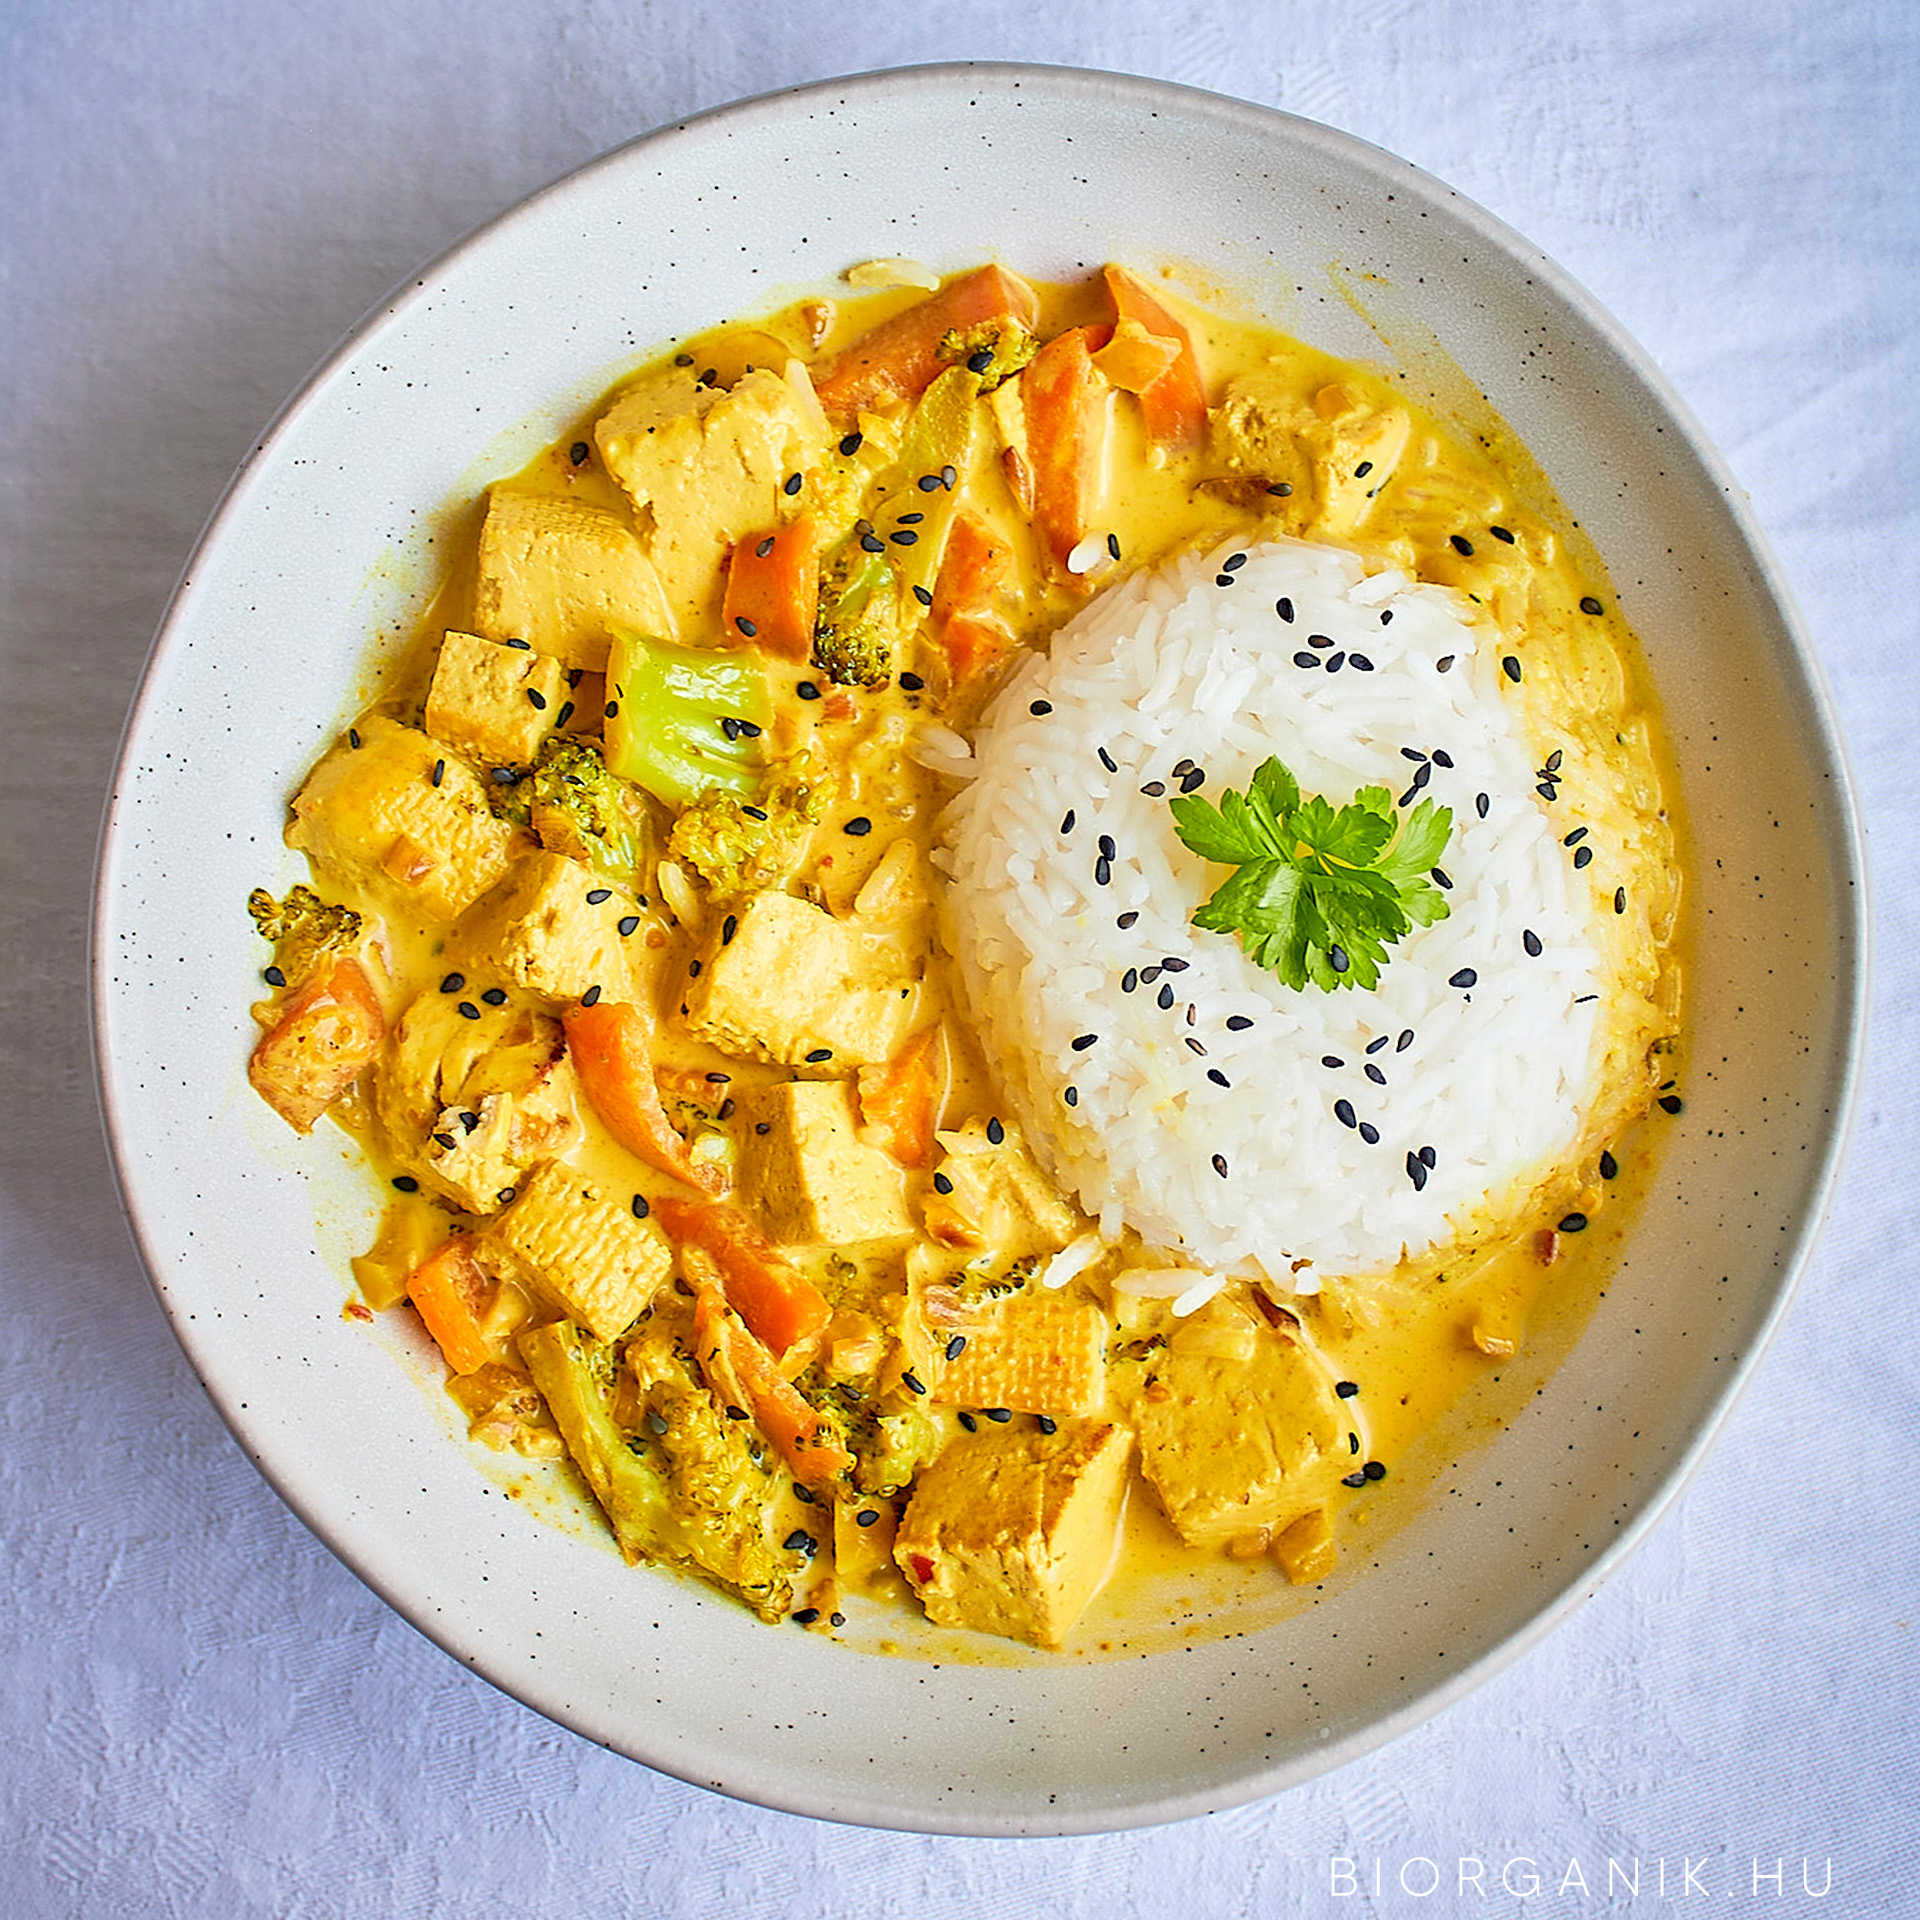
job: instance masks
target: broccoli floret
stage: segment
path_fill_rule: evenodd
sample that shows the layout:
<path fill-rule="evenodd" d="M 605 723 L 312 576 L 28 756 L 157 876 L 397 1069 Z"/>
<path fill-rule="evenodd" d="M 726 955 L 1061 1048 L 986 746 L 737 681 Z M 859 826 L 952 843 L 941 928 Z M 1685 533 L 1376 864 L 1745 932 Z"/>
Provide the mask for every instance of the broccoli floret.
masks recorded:
<path fill-rule="evenodd" d="M 823 571 L 812 656 L 814 664 L 838 685 L 867 687 L 887 681 L 902 628 L 899 582 L 870 521 L 860 520 L 852 532 L 829 552 Z"/>
<path fill-rule="evenodd" d="M 811 755 L 801 755 L 773 767 L 764 789 L 750 802 L 724 792 L 711 792 L 682 812 L 671 830 L 667 849 L 673 858 L 695 869 L 715 895 L 733 895 L 780 885 L 801 858 L 813 827 L 828 814 L 836 783 L 818 770 Z"/>
<path fill-rule="evenodd" d="M 514 786 L 493 785 L 489 797 L 495 815 L 533 829 L 544 847 L 580 861 L 603 876 L 630 885 L 648 850 L 653 826 L 641 791 L 609 770 L 601 750 L 585 739 L 553 733 L 542 742 L 535 764 Z"/>
<path fill-rule="evenodd" d="M 344 905 L 324 902 L 306 885 L 295 885 L 280 903 L 263 889 L 255 889 L 248 897 L 248 910 L 260 934 L 274 944 L 275 964 L 289 985 L 295 984 L 322 958 L 350 950 L 361 939 L 362 916 Z"/>
<path fill-rule="evenodd" d="M 900 1492 L 940 1451 L 945 1438 L 935 1417 L 919 1401 L 872 1395 L 854 1383 L 830 1380 L 816 1367 L 803 1374 L 795 1384 L 822 1417 L 823 1432 L 854 1456 L 853 1485 L 863 1495 L 882 1497 Z"/>
<path fill-rule="evenodd" d="M 963 366 L 980 377 L 982 391 L 990 390 L 1023 369 L 1034 358 L 1039 346 L 1038 337 L 1015 321 L 980 323 L 965 329 L 950 329 L 941 337 L 936 350 L 938 358 L 950 366 Z"/>
<path fill-rule="evenodd" d="M 673 806 L 686 806 L 712 790 L 749 796 L 760 782 L 764 754 L 760 743 L 772 713 L 762 668 L 750 650 L 720 651 L 683 647 L 615 627 L 607 665 L 607 715 L 604 726 L 606 766 Z"/>

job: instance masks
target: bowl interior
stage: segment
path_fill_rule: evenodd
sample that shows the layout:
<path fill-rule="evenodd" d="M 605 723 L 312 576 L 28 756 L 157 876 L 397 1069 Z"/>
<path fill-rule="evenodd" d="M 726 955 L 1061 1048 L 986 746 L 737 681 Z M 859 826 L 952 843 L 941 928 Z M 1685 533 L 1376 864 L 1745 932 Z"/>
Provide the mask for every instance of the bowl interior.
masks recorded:
<path fill-rule="evenodd" d="M 1828 1186 L 1849 1088 L 1862 995 L 1857 843 L 1834 736 L 1778 583 L 1720 466 L 1657 379 L 1579 289 L 1485 214 L 1403 163 L 1311 123 L 1162 84 L 1040 68 L 945 68 L 869 77 L 747 103 L 650 136 L 548 189 L 411 280 L 315 377 L 241 473 L 181 585 L 134 713 L 103 850 L 95 937 L 99 1071 L 125 1197 L 153 1280 L 224 1418 L 300 1515 L 376 1589 L 455 1655 L 539 1710 L 650 1764 L 742 1797 L 832 1818 L 934 1830 L 1052 1832 L 1135 1824 L 1238 1803 L 1334 1764 L 1436 1710 L 1585 1594 L 1680 1482 L 1780 1312 Z M 992 256 L 1040 277 L 1072 278 L 1110 259 L 1174 264 L 1323 346 L 1403 363 L 1427 393 L 1483 392 L 1518 433 L 1604 556 L 1658 687 L 1690 833 L 1690 1035 L 1658 1180 L 1593 1317 L 1525 1362 L 1525 1410 L 1488 1443 L 1464 1447 L 1471 1407 L 1434 1442 L 1438 1496 L 1378 1545 L 1364 1576 L 1257 1633 L 1162 1658 L 991 1665 L 876 1658 L 796 1630 L 772 1630 L 681 1582 L 637 1572 L 476 1470 L 419 1355 L 342 1317 L 348 1255 L 366 1242 L 380 1199 L 337 1137 L 296 1141 L 246 1088 L 244 1008 L 260 958 L 243 900 L 302 872 L 280 841 L 287 796 L 423 603 L 452 514 L 489 475 L 515 467 L 628 363 L 683 332 L 775 304 L 878 254 L 909 254 L 945 271 Z M 1378 288 L 1392 349 L 1360 319 L 1352 290 Z"/>

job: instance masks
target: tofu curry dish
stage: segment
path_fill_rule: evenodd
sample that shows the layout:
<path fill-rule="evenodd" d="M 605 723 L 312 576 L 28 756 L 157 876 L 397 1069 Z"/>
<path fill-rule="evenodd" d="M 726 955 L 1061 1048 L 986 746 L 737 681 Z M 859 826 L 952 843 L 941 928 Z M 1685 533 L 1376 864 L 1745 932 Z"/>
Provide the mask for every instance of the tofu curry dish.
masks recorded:
<path fill-rule="evenodd" d="M 856 1602 L 1058 1650 L 1139 1537 L 1274 1588 L 1326 1580 L 1366 1496 L 1461 1390 L 1514 1354 L 1536 1295 L 1591 1273 L 1626 1131 L 1670 1089 L 1678 1004 L 1674 841 L 1628 631 L 1516 448 L 1445 428 L 1397 383 L 1117 264 L 1076 286 L 1037 286 L 994 264 L 943 279 L 895 260 L 851 269 L 837 293 L 683 341 L 626 378 L 529 466 L 488 486 L 398 667 L 304 777 L 286 831 L 307 878 L 248 904 L 271 953 L 248 1078 L 292 1129 L 343 1126 L 386 1188 L 347 1313 L 418 1316 L 474 1445 L 578 1475 L 628 1560 L 698 1577 L 768 1620 L 835 1632 Z"/>

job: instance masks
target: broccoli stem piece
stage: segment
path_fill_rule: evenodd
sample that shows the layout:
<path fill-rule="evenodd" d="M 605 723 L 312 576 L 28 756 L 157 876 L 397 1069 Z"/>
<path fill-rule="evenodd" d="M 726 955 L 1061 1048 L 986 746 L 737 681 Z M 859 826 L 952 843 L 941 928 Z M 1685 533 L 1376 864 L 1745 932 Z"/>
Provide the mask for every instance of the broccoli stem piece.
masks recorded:
<path fill-rule="evenodd" d="M 686 806 L 713 789 L 745 796 L 760 783 L 763 755 L 760 740 L 772 714 L 762 669 L 746 650 L 722 652 L 679 646 L 615 627 L 607 667 L 608 713 L 604 728 L 606 765 L 674 807 Z"/>

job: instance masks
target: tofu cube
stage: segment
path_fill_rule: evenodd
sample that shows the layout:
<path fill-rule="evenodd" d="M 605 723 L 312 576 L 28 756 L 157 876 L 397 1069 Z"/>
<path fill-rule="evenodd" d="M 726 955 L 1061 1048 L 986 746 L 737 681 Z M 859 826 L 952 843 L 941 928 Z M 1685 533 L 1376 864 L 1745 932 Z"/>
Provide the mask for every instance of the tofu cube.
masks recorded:
<path fill-rule="evenodd" d="M 943 1367 L 932 1397 L 941 1404 L 973 1408 L 1002 1408 L 1036 1414 L 1085 1416 L 1100 1411 L 1106 1396 L 1106 1316 L 1096 1304 L 1068 1289 L 1028 1288 L 985 1303 L 947 1332 L 965 1338 L 964 1349 Z"/>
<path fill-rule="evenodd" d="M 1299 1340 L 1282 1328 L 1252 1323 L 1245 1310 L 1223 1295 L 1182 1324 L 1148 1366 L 1135 1406 L 1143 1472 L 1182 1538 L 1192 1544 L 1218 1544 L 1241 1537 L 1281 1531 L 1330 1497 L 1348 1464 L 1347 1421 L 1325 1368 Z"/>
<path fill-rule="evenodd" d="M 435 737 L 484 762 L 530 764 L 566 698 L 565 670 L 557 659 L 535 652 L 524 643 L 499 642 L 456 630 L 446 631 L 425 705 L 425 727 Z"/>
<path fill-rule="evenodd" d="M 307 1134 L 323 1113 L 379 1055 L 387 1032 L 384 1017 L 366 973 L 356 958 L 344 958 L 316 966 L 278 1008 L 274 1023 L 257 1044 L 247 1067 L 251 1085 L 298 1133 Z"/>
<path fill-rule="evenodd" d="M 844 1245 L 911 1238 L 915 1225 L 904 1201 L 900 1171 L 890 1157 L 860 1140 L 852 1082 L 796 1080 L 737 1093 L 736 1116 L 741 1125 L 735 1191 L 754 1203 L 771 1237 L 786 1245 Z"/>
<path fill-rule="evenodd" d="M 581 1131 L 574 1103 L 575 1082 L 571 1063 L 563 1056 L 527 1085 L 482 1093 L 473 1105 L 452 1105 L 440 1111 L 417 1164 L 422 1177 L 467 1212 L 483 1216 L 498 1211 L 519 1185 L 529 1168 L 569 1149 Z"/>
<path fill-rule="evenodd" d="M 348 884 L 363 883 L 436 921 L 454 918 L 500 879 L 512 857 L 517 831 L 491 813 L 485 787 L 468 765 L 427 734 L 384 717 L 372 717 L 334 747 L 317 763 L 293 803 L 287 843 L 309 854 L 324 872 Z"/>
<path fill-rule="evenodd" d="M 698 389 L 675 411 L 663 411 L 661 392 L 645 385 L 618 396 L 593 429 L 602 462 L 632 500 L 640 523 L 651 528 L 649 554 L 668 600 L 678 614 L 697 617 L 711 610 L 719 590 L 721 563 L 733 542 L 776 523 L 790 503 L 782 488 L 790 476 L 818 466 L 825 456 L 830 429 L 802 371 L 793 380 L 760 368 L 745 375 L 729 390 Z"/>
<path fill-rule="evenodd" d="M 998 1142 L 990 1136 L 986 1123 L 975 1121 L 935 1136 L 944 1151 L 926 1207 L 928 1231 L 944 1246 L 967 1249 L 989 1249 L 1014 1260 L 1058 1252 L 1083 1230 L 1084 1221 L 1057 1193 L 1014 1128 L 1002 1126 Z"/>
<path fill-rule="evenodd" d="M 793 1067 L 816 1077 L 839 1077 L 892 1058 L 913 1026 L 918 996 L 915 981 L 902 967 L 899 943 L 843 921 L 795 896 L 770 891 L 753 895 L 734 917 L 731 939 L 722 923 L 699 958 L 700 970 L 688 982 L 680 1010 L 690 1033 L 729 1053 Z"/>
<path fill-rule="evenodd" d="M 656 637 L 671 637 L 673 627 L 656 574 L 633 531 L 614 515 L 578 500 L 493 487 L 479 540 L 473 617 L 484 635 L 501 640 L 516 638 L 565 667 L 604 671 L 611 625 L 624 625 Z"/>
<path fill-rule="evenodd" d="M 494 892 L 478 904 L 460 932 L 461 948 L 472 966 L 555 1001 L 575 1000 L 597 985 L 611 999 L 630 997 L 630 976 L 619 922 L 638 913 L 635 899 L 565 855 L 542 849 L 516 860 Z"/>
<path fill-rule="evenodd" d="M 896 1538 L 895 1559 L 935 1623 L 1015 1638 L 1043 1647 L 1059 1647 L 1105 1579 L 1114 1558 L 1133 1438 L 1125 1428 L 1104 1422 L 1073 1422 L 1051 1434 L 1005 1426 L 955 1441 L 921 1474 Z"/>
<path fill-rule="evenodd" d="M 513 1203 L 474 1241 L 474 1256 L 490 1275 L 519 1284 L 544 1306 L 580 1323 L 601 1340 L 612 1340 L 630 1326 L 672 1272 L 673 1258 L 667 1238 L 655 1222 L 634 1218 L 626 1195 L 617 1195 L 559 1161 L 549 1161 L 531 1176 Z"/>

